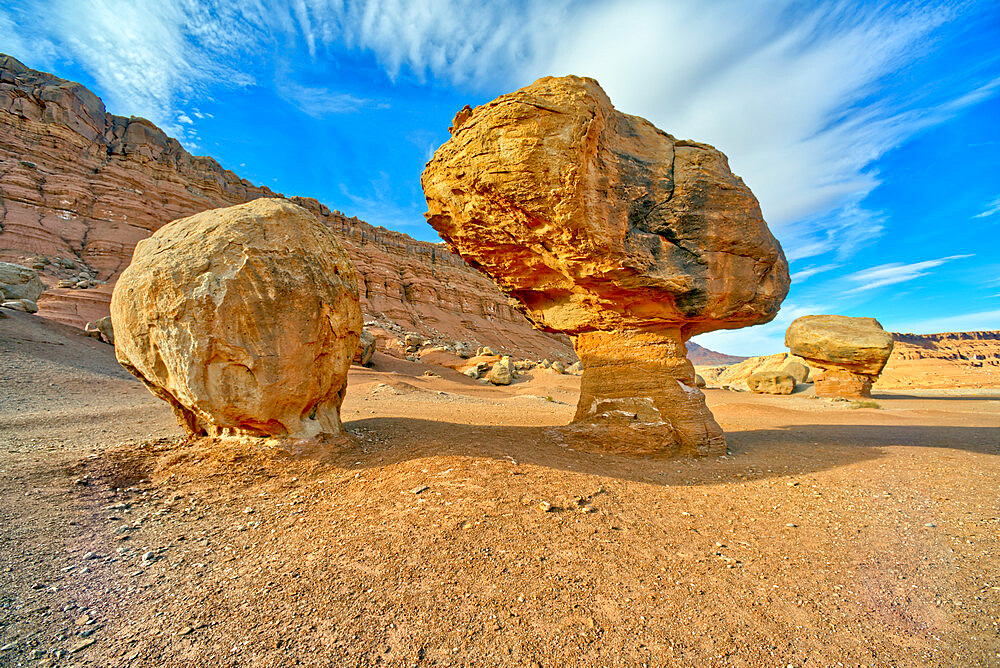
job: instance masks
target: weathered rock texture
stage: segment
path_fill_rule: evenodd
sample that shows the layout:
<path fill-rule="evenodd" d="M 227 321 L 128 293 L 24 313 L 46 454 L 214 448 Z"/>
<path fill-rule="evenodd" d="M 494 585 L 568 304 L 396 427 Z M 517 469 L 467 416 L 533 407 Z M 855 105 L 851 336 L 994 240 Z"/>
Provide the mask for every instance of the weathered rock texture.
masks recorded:
<path fill-rule="evenodd" d="M 786 330 L 785 343 L 792 353 L 806 360 L 809 365 L 819 369 L 813 376 L 816 394 L 820 396 L 865 397 L 870 396 L 872 382 L 876 379 L 888 360 L 893 349 L 893 336 L 884 330 L 875 318 L 858 318 L 834 315 L 817 315 L 798 318 Z"/>
<path fill-rule="evenodd" d="M 82 328 L 85 323 L 107 315 L 113 285 L 130 260 L 135 244 L 168 222 L 209 209 L 242 203 L 261 197 L 282 197 L 235 175 L 210 158 L 193 156 L 147 119 L 109 115 L 100 99 L 82 85 L 30 69 L 11 57 L 0 55 L 0 259 L 38 265 L 47 290 L 40 303 L 41 315 Z M 431 336 L 489 346 L 526 357 L 571 355 L 569 339 L 535 331 L 490 281 L 440 245 L 417 241 L 403 234 L 375 227 L 331 209 L 310 198 L 289 198 L 311 212 L 334 233 L 358 269 L 361 303 L 365 317 Z"/>
<path fill-rule="evenodd" d="M 192 435 L 254 434 L 305 437 L 342 432 L 339 411 L 346 390 L 347 372 L 357 349 L 362 326 L 356 271 L 331 231 L 306 210 L 282 199 L 258 199 L 251 203 L 209 211 L 173 222 L 138 244 L 131 265 L 120 275 L 111 303 L 117 359 L 156 395 L 171 404 L 181 425 Z"/>
<path fill-rule="evenodd" d="M 644 426 L 657 452 L 711 453 L 724 451 L 724 438 L 694 384 L 694 368 L 686 358 L 685 340 L 698 333 L 765 322 L 774 317 L 789 287 L 787 264 L 779 246 L 767 228 L 754 195 L 729 169 L 725 155 L 708 145 L 674 139 L 645 120 L 617 112 L 595 80 L 571 76 L 545 79 L 455 117 L 451 139 L 438 149 L 422 176 L 430 223 L 466 261 L 490 275 L 542 331 L 569 333 L 585 369 L 576 422 L 613 422 Z"/>
<path fill-rule="evenodd" d="M 750 376 L 755 373 L 773 371 L 784 373 L 791 376 L 799 383 L 809 382 L 810 370 L 804 359 L 786 353 L 748 358 L 738 363 L 722 368 L 716 373 L 712 374 L 711 382 L 718 385 L 735 386 L 742 389 L 741 385 L 746 384 Z"/>

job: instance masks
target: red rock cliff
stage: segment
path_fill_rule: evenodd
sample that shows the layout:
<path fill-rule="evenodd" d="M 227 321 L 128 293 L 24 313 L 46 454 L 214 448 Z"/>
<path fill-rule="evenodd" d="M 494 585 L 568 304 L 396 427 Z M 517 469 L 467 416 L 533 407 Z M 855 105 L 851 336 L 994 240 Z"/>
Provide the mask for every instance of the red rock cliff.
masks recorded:
<path fill-rule="evenodd" d="M 36 264 L 47 290 L 40 301 L 40 315 L 81 327 L 87 321 L 107 315 L 113 283 L 130 261 L 135 244 L 169 221 L 208 209 L 282 195 L 244 180 L 210 158 L 194 156 L 146 119 L 108 114 L 101 99 L 80 84 L 27 68 L 12 57 L 0 55 L 0 260 Z M 523 356 L 565 356 L 571 353 L 568 340 L 534 330 L 489 280 L 438 244 L 418 241 L 406 235 L 369 224 L 331 209 L 311 198 L 289 197 L 315 214 L 338 234 L 358 270 L 362 305 L 366 319 L 389 320 L 406 329 L 433 336 L 488 345 Z M 60 283 L 91 287 L 58 287 Z"/>
<path fill-rule="evenodd" d="M 895 343 L 893 357 L 906 360 L 937 359 L 965 362 L 975 365 L 1000 366 L 1000 330 L 988 331 L 956 332 L 922 335 L 903 333 L 892 333 Z"/>

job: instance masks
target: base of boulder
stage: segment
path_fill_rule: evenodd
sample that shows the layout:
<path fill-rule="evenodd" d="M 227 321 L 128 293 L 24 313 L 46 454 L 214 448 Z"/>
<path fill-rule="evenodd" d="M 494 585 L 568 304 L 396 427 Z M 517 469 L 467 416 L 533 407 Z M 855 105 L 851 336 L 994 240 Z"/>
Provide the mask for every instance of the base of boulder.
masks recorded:
<path fill-rule="evenodd" d="M 590 437 L 603 443 L 611 451 L 641 454 L 701 456 L 725 454 L 726 444 L 723 432 L 707 407 L 703 393 L 695 387 L 695 370 L 686 356 L 686 346 L 678 328 L 651 331 L 591 332 L 574 336 L 574 346 L 584 368 L 577 411 L 568 433 L 579 433 L 581 429 L 590 429 Z"/>
<path fill-rule="evenodd" d="M 872 381 L 871 377 L 840 369 L 827 369 L 814 372 L 814 385 L 816 395 L 822 397 L 865 398 L 871 396 Z"/>

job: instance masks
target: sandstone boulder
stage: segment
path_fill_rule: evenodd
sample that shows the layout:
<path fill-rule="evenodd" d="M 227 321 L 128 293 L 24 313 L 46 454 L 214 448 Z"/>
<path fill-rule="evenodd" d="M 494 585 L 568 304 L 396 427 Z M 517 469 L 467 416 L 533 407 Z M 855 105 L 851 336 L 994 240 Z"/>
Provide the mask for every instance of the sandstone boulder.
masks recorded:
<path fill-rule="evenodd" d="M 376 349 L 376 337 L 367 330 L 363 328 L 360 334 L 359 343 L 353 359 L 353 363 L 363 366 L 370 366 L 372 358 Z"/>
<path fill-rule="evenodd" d="M 285 200 L 259 199 L 246 204 L 208 211 L 172 222 L 138 244 L 131 264 L 122 274 L 114 290 L 111 305 L 118 361 L 173 407 L 179 422 L 192 435 L 254 434 L 305 437 L 342 432 L 339 411 L 346 388 L 347 371 L 357 349 L 362 328 L 356 270 L 332 233 L 306 210 Z"/>
<path fill-rule="evenodd" d="M 550 368 L 554 371 L 559 374 L 563 374 L 565 371 L 565 366 L 561 361 L 556 361 L 552 363 Z"/>
<path fill-rule="evenodd" d="M 817 396 L 864 397 L 870 396 L 871 385 L 881 372 L 889 358 L 893 348 L 893 337 L 873 318 L 861 318 L 832 315 L 803 316 L 794 321 L 786 331 L 785 342 L 793 354 L 802 358 L 817 370 L 812 376 Z"/>
<path fill-rule="evenodd" d="M 510 385 L 514 376 L 514 369 L 511 363 L 510 357 L 504 356 L 501 360 L 495 363 L 489 372 L 488 377 L 489 382 L 495 385 Z"/>
<path fill-rule="evenodd" d="M 452 138 L 438 149 L 422 175 L 429 221 L 453 250 L 494 279 L 540 330 L 570 334 L 584 370 L 575 423 L 592 426 L 596 439 L 607 428 L 608 439 L 633 452 L 705 454 L 725 452 L 724 436 L 694 385 L 694 368 L 685 358 L 687 338 L 699 333 L 766 322 L 774 317 L 789 288 L 788 266 L 780 247 L 767 228 L 754 195 L 729 169 L 725 155 L 708 145 L 675 139 L 643 119 L 618 112 L 595 80 L 571 76 L 545 79 L 472 110 L 453 125 Z"/>
<path fill-rule="evenodd" d="M 747 380 L 747 385 L 752 392 L 760 394 L 769 394 L 786 395 L 790 394 L 794 391 L 796 384 L 796 379 L 790 374 L 779 371 L 760 371 L 751 374 Z"/>
<path fill-rule="evenodd" d="M 16 300 L 25 299 L 36 303 L 44 289 L 44 287 L 35 270 L 16 264 L 8 262 L 0 262 L 0 299 L 5 300 Z"/>
<path fill-rule="evenodd" d="M 95 324 L 100 333 L 103 340 L 111 345 L 115 345 L 115 340 L 113 324 L 110 316 L 106 316 L 97 320 Z"/>
<path fill-rule="evenodd" d="M 15 310 L 28 313 L 37 313 L 38 307 L 36 303 L 29 299 L 9 299 L 0 302 L 0 307 L 12 310 Z"/>
<path fill-rule="evenodd" d="M 701 389 L 706 388 L 707 384 L 704 378 L 701 375 L 697 374 L 695 376 L 694 383 L 695 387 Z"/>

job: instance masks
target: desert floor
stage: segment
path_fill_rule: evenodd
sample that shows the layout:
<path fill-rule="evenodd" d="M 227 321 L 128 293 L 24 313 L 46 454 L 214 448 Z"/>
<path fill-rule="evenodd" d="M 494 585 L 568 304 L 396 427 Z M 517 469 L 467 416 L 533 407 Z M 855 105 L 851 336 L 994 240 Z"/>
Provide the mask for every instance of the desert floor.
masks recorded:
<path fill-rule="evenodd" d="M 375 369 L 353 369 L 343 415 L 353 441 L 321 448 L 235 441 L 224 447 L 184 442 L 168 408 L 116 365 L 111 347 L 32 316 L 14 313 L 0 322 L 0 665 L 154 666 L 664 666 L 1000 666 L 1000 390 L 880 392 L 878 410 L 815 398 L 807 391 L 783 398 L 709 389 L 708 402 L 729 437 L 729 456 L 697 460 L 637 458 L 571 450 L 554 428 L 571 418 L 579 379 L 541 370 L 507 388 L 486 387 L 451 370 L 377 357 Z"/>

